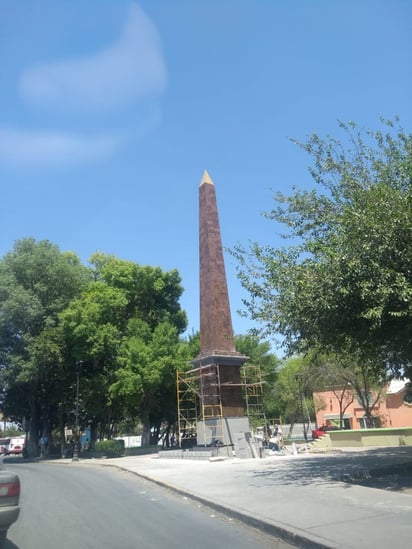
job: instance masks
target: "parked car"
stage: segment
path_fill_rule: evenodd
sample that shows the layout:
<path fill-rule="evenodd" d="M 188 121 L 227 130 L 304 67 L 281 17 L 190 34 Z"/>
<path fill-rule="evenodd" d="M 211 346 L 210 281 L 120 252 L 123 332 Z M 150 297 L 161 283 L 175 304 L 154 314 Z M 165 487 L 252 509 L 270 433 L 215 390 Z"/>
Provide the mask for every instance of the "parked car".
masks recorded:
<path fill-rule="evenodd" d="M 5 470 L 3 466 L 0 463 L 0 549 L 3 547 L 7 534 L 8 529 L 17 519 L 20 512 L 19 500 L 20 496 L 20 481 L 18 476 L 14 473 Z"/>
<path fill-rule="evenodd" d="M 17 454 L 22 454 L 25 444 L 25 439 L 24 435 L 19 437 L 11 437 L 8 449 L 6 453 L 6 455 Z"/>
<path fill-rule="evenodd" d="M 312 439 L 314 440 L 318 439 L 323 436 L 328 432 L 336 430 L 340 430 L 342 429 L 336 426 L 324 425 L 316 429 L 312 430 Z"/>
<path fill-rule="evenodd" d="M 0 438 L 0 455 L 7 454 L 9 448 L 10 442 L 10 438 Z"/>

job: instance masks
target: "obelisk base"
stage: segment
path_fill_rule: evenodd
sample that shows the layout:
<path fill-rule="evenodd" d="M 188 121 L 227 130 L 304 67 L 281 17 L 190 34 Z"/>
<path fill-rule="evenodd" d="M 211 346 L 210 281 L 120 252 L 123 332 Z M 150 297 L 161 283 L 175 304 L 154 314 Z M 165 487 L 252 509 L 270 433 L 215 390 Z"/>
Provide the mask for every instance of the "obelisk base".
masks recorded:
<path fill-rule="evenodd" d="M 239 458 L 253 458 L 260 457 L 258 446 L 251 435 L 249 421 L 246 416 L 240 416 L 238 417 L 208 418 L 203 421 L 199 421 L 197 425 L 197 446 L 222 447 L 219 451 L 219 455 L 227 455 L 229 458 L 235 456 Z"/>

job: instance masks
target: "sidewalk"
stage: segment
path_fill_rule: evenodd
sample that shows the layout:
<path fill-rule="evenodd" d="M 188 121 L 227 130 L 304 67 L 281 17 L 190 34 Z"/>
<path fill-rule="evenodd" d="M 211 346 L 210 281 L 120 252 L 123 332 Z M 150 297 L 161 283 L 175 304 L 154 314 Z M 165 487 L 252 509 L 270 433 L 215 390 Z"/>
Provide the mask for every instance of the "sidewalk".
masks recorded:
<path fill-rule="evenodd" d="M 412 447 L 404 447 L 364 452 L 357 450 L 332 455 L 300 454 L 296 456 L 271 456 L 263 459 L 212 461 L 165 459 L 153 455 L 137 456 L 100 460 L 82 460 L 73 464 L 114 466 L 130 471 L 146 479 L 168 487 L 183 495 L 191 497 L 247 522 L 300 547 L 357 548 L 380 548 L 403 549 L 411 545 L 412 535 L 412 492 L 398 492 L 355 485 L 353 481 L 367 480 L 371 467 L 379 467 L 410 462 L 412 455 Z"/>

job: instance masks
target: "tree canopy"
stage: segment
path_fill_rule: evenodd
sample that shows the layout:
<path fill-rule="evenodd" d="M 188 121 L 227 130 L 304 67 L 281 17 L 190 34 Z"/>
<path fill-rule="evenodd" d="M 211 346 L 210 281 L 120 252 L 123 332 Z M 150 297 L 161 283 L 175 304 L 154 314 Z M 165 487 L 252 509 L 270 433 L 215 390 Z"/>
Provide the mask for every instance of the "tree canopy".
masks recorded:
<path fill-rule="evenodd" d="M 352 353 L 362 360 L 372 361 L 378 371 L 390 367 L 399 373 L 408 373 L 412 363 L 412 203 L 412 135 L 405 132 L 399 121 L 382 121 L 383 130 L 362 130 L 354 123 L 338 123 L 343 135 L 341 141 L 329 136 L 324 139 L 312 134 L 305 142 L 294 142 L 312 157 L 313 163 L 309 170 L 315 184 L 312 190 L 294 189 L 292 194 L 275 193 L 275 208 L 264 214 L 268 219 L 285 227 L 286 246 L 276 247 L 269 244 L 252 243 L 248 246 L 237 245 L 233 251 L 238 261 L 239 278 L 250 296 L 244 302 L 247 314 L 260 324 L 263 334 L 280 334 L 289 353 L 306 351 L 314 347 L 326 352 Z"/>
<path fill-rule="evenodd" d="M 143 266 L 103 254 L 95 254 L 86 268 L 74 253 L 62 252 L 49 241 L 38 242 L 29 238 L 17 242 L 12 250 L 0 262 L 0 407 L 7 417 L 24 424 L 29 434 L 29 452 L 36 455 L 39 436 L 44 433 L 49 435 L 58 428 L 64 440 L 64 426 L 74 424 L 74 415 L 77 372 L 80 377 L 79 411 L 81 424 L 83 420 L 92 426 L 92 437 L 97 438 L 97 427 L 101 436 L 111 437 L 119 424 L 128 420 L 143 421 L 146 433 L 150 433 L 151 425 L 170 418 L 172 401 L 176 400 L 175 371 L 184 367 L 189 358 L 188 348 L 179 339 L 186 326 L 186 315 L 178 303 L 183 290 L 177 270 L 166 272 L 157 267 Z M 75 365 L 82 364 L 78 373 Z"/>
<path fill-rule="evenodd" d="M 62 325 L 68 342 L 76 358 L 83 360 L 83 398 L 93 425 L 106 424 L 106 436 L 111 436 L 116 425 L 128 418 L 139 417 L 144 426 L 144 442 L 149 444 L 149 435 L 153 417 L 168 415 L 166 393 L 172 394 L 175 401 L 175 377 L 177 367 L 182 368 L 188 357 L 180 352 L 179 335 L 186 327 L 186 314 L 180 309 L 179 299 L 183 290 L 180 283 L 180 277 L 177 271 L 164 272 L 159 268 L 144 266 L 102 254 L 95 254 L 91 259 L 94 282 L 76 299 L 71 302 L 61 316 Z"/>
<path fill-rule="evenodd" d="M 347 355 L 342 353 L 325 355 L 314 350 L 305 357 L 307 366 L 304 376 L 306 385 L 313 391 L 331 390 L 339 403 L 340 411 L 340 426 L 344 425 L 343 419 L 346 408 L 356 399 L 360 406 L 364 409 L 366 422 L 369 427 L 375 426 L 379 403 L 385 393 L 388 379 L 385 373 L 376 368 L 376 363 L 361 359 L 352 353 Z M 319 402 L 315 402 L 315 408 L 321 409 Z"/>
<path fill-rule="evenodd" d="M 254 382 L 256 383 L 263 382 L 262 389 L 262 404 L 264 413 L 267 418 L 272 418 L 277 417 L 278 412 L 278 408 L 274 391 L 276 384 L 280 362 L 276 355 L 271 352 L 271 346 L 269 341 L 262 341 L 258 338 L 251 335 L 235 335 L 235 346 L 237 351 L 249 358 L 245 364 L 246 372 L 250 370 L 247 376 L 249 382 Z M 254 371 L 253 367 L 258 367 L 258 376 Z"/>
<path fill-rule="evenodd" d="M 65 345 L 59 325 L 59 314 L 82 290 L 89 282 L 88 271 L 80 262 L 77 256 L 70 252 L 61 252 L 58 247 L 47 241 L 37 242 L 33 239 L 24 239 L 16 243 L 14 249 L 6 255 L 0 263 L 0 378 L 2 389 L 2 408 L 7 416 L 18 421 L 27 420 L 27 428 L 31 434 L 30 441 L 33 452 L 37 447 L 37 440 L 41 430 L 49 431 L 52 416 L 56 417 L 59 406 L 65 399 L 70 386 L 64 367 L 67 356 Z"/>

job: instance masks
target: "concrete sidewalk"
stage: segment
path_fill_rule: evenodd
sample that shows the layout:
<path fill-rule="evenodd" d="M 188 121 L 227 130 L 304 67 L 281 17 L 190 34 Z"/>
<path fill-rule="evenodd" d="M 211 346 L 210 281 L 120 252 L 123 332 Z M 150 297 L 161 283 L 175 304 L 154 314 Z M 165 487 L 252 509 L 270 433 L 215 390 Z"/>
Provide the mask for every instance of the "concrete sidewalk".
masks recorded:
<path fill-rule="evenodd" d="M 269 532 L 298 547 L 380 548 L 403 549 L 412 545 L 412 494 L 355 485 L 353 481 L 367 480 L 371 468 L 405 463 L 412 458 L 412 448 L 408 448 L 362 452 L 356 450 L 330 455 L 299 454 L 295 456 L 271 456 L 263 459 L 210 461 L 163 459 L 155 455 L 138 456 L 101 460 L 81 460 L 72 465 L 102 465 L 119 467 L 193 498 Z"/>

